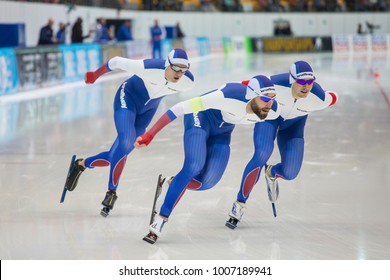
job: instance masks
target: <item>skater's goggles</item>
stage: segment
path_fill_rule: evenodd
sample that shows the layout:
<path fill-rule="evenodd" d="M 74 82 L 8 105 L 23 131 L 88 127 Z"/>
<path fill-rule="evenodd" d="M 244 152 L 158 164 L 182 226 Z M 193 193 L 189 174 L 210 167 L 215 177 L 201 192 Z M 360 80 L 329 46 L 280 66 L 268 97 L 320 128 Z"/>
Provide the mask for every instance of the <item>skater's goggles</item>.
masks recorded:
<path fill-rule="evenodd" d="M 169 57 L 168 59 L 170 66 L 170 68 L 175 72 L 179 72 L 186 73 L 184 72 L 188 71 L 189 67 L 182 67 L 172 64 L 170 60 L 169 61 Z"/>
<path fill-rule="evenodd" d="M 249 85 L 246 86 L 258 95 L 262 101 L 267 103 L 271 101 L 275 100 L 276 96 L 276 92 L 274 87 L 270 87 L 260 88 L 260 93 Z M 268 94 L 274 94 L 274 96 L 272 97 L 268 96 Z"/>
<path fill-rule="evenodd" d="M 272 97 L 265 95 L 259 95 L 259 96 L 262 101 L 267 103 L 271 101 L 275 100 L 276 96 L 276 95 Z"/>
<path fill-rule="evenodd" d="M 314 83 L 313 82 L 316 80 L 314 79 L 307 79 L 309 80 L 301 79 L 297 79 L 293 76 L 291 74 L 291 76 L 295 81 L 297 83 L 300 85 L 304 85 L 306 84 L 310 85 Z"/>

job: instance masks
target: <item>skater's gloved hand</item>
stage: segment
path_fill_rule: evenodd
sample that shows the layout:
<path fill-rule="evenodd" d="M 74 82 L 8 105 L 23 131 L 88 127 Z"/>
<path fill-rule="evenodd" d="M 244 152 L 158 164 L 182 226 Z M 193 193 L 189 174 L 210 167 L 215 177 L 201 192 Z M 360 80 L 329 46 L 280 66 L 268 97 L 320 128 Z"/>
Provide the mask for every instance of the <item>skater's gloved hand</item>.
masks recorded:
<path fill-rule="evenodd" d="M 88 84 L 93 84 L 96 80 L 95 73 L 93 72 L 86 72 L 85 75 L 85 83 Z"/>
<path fill-rule="evenodd" d="M 154 136 L 150 132 L 146 132 L 146 133 L 142 135 L 137 138 L 134 144 L 135 148 L 140 149 L 147 146 L 153 140 Z"/>
<path fill-rule="evenodd" d="M 85 83 L 89 84 L 93 84 L 98 78 L 106 73 L 111 71 L 108 65 L 108 62 L 106 62 L 96 70 L 92 72 L 86 72 L 85 75 Z"/>

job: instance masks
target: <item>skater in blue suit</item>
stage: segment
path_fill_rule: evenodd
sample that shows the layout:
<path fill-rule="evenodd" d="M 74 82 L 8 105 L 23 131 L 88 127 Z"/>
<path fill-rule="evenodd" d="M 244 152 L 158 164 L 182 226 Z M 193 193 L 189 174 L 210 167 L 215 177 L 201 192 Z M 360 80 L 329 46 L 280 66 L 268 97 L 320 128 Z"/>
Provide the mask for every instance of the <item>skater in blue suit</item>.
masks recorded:
<path fill-rule="evenodd" d="M 137 148 L 148 145 L 157 133 L 166 125 L 178 117 L 184 115 L 184 142 L 185 158 L 183 167 L 177 175 L 172 178 L 165 178 L 161 185 L 161 194 L 157 200 L 156 213 L 159 209 L 159 215 L 156 215 L 149 228 L 150 232 L 143 240 L 153 244 L 161 234 L 163 226 L 168 220 L 174 207 L 179 201 L 186 190 L 195 190 L 199 191 L 209 189 L 216 185 L 223 175 L 229 159 L 231 135 L 236 124 L 253 124 L 268 119 L 275 119 L 278 115 L 278 106 L 274 100 L 276 93 L 273 83 L 265 76 L 260 75 L 251 79 L 248 85 L 240 83 L 228 83 L 215 90 L 198 97 L 176 104 L 170 109 L 143 135 L 138 138 L 135 144 Z"/>
<path fill-rule="evenodd" d="M 157 59 L 133 60 L 120 57 L 115 57 L 111 59 L 94 72 L 87 72 L 85 78 L 86 83 L 91 84 L 95 82 L 97 78 L 110 71 L 119 70 L 131 72 L 131 77 L 121 84 L 117 92 L 114 101 L 114 121 L 117 132 L 117 136 L 110 150 L 100 153 L 94 156 L 76 160 L 71 167 L 66 183 L 67 190 L 72 191 L 76 187 L 80 174 L 87 168 L 110 166 L 110 173 L 108 181 L 108 190 L 102 203 L 104 207 L 101 213 L 105 218 L 112 209 L 117 198 L 116 192 L 121 174 L 129 154 L 134 148 L 134 143 L 137 137 L 143 134 L 153 117 L 163 97 L 168 95 L 190 90 L 194 87 L 194 79 L 193 75 L 189 70 L 190 65 L 189 60 L 185 51 L 181 49 L 174 49 L 169 54 L 167 60 Z"/>
<path fill-rule="evenodd" d="M 244 171 L 239 191 L 237 195 L 237 201 L 233 203 L 232 209 L 229 215 L 229 220 L 225 225 L 234 230 L 243 215 L 246 207 L 245 203 L 249 197 L 251 191 L 258 180 L 260 175 L 261 170 L 265 165 L 265 175 L 269 199 L 272 203 L 275 217 L 276 217 L 276 211 L 274 203 L 277 199 L 279 194 L 278 179 L 293 180 L 298 174 L 302 165 L 304 150 L 304 130 L 308 114 L 312 112 L 322 110 L 336 103 L 338 97 L 336 93 L 329 91 L 324 91 L 321 86 L 317 83 L 312 67 L 305 61 L 297 61 L 291 65 L 290 72 L 271 76 L 271 80 L 275 85 L 278 94 L 276 98 L 281 110 L 280 116 L 276 119 L 257 123 L 254 129 L 254 144 L 255 150 L 252 158 L 247 165 Z M 267 163 L 273 151 L 275 138 L 277 142 L 281 157 L 281 162 L 273 165 Z"/>

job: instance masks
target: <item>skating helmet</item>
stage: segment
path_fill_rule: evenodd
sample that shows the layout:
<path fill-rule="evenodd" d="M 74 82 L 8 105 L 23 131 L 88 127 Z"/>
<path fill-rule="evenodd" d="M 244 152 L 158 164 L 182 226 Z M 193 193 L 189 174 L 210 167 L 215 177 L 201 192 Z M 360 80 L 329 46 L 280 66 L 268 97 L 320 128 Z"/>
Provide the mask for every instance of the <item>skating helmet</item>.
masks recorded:
<path fill-rule="evenodd" d="M 274 85 L 271 80 L 267 77 L 263 75 L 257 75 L 250 79 L 250 80 L 247 86 L 246 97 L 248 99 L 252 99 L 258 96 L 265 95 L 269 93 L 276 93 L 276 91 Z"/>
<path fill-rule="evenodd" d="M 170 65 L 182 64 L 187 66 L 188 69 L 190 66 L 189 60 L 187 54 L 183 49 L 177 48 L 172 50 L 171 50 L 165 62 L 165 67 L 169 66 Z"/>
<path fill-rule="evenodd" d="M 315 78 L 312 67 L 306 62 L 304 61 L 298 61 L 293 63 L 290 69 L 290 76 L 289 80 L 291 84 L 295 82 L 298 79 L 315 79 Z"/>

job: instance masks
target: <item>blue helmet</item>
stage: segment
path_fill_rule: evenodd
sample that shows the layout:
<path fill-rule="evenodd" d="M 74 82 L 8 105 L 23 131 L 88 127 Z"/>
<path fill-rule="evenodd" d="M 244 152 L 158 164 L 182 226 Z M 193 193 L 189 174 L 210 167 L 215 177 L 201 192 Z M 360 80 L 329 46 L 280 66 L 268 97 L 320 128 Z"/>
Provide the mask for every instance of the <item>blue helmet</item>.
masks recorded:
<path fill-rule="evenodd" d="M 265 95 L 268 93 L 276 93 L 276 91 L 273 82 L 267 77 L 263 75 L 257 75 L 250 79 L 250 80 L 247 87 L 246 96 L 247 99 L 252 99 L 256 97 L 261 95 Z"/>
<path fill-rule="evenodd" d="M 298 62 L 294 62 L 290 68 L 290 79 L 289 79 L 291 84 L 295 82 L 296 79 L 315 79 L 315 78 L 312 67 L 307 62 L 303 61 L 296 61 Z"/>
<path fill-rule="evenodd" d="M 181 64 L 185 65 L 189 68 L 190 65 L 189 60 L 187 54 L 183 49 L 177 48 L 175 49 L 173 49 L 169 54 L 165 62 L 165 67 L 169 66 L 171 64 Z"/>

